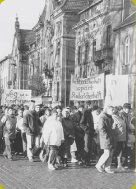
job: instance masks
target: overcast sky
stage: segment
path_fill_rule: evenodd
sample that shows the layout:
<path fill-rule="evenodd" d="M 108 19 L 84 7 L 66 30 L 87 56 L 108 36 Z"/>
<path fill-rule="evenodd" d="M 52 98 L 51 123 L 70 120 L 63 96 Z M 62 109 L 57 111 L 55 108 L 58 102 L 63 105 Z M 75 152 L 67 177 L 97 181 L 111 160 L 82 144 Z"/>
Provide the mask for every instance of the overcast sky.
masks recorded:
<path fill-rule="evenodd" d="M 37 22 L 40 14 L 42 13 L 45 4 L 45 0 L 4 0 L 0 5 L 0 59 L 1 59 L 11 53 L 13 41 L 13 39 L 15 31 L 15 26 L 14 28 L 15 23 L 16 13 L 18 16 L 20 25 L 20 29 L 32 29 Z"/>

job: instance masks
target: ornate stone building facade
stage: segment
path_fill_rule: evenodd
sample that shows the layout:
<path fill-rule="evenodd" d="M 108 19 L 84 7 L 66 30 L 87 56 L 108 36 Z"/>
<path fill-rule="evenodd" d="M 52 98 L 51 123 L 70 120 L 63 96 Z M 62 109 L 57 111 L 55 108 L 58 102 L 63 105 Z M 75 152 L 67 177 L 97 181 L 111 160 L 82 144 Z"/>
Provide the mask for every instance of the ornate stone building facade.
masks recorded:
<path fill-rule="evenodd" d="M 87 78 L 101 73 L 110 74 L 121 74 L 125 73 L 119 68 L 125 69 L 118 65 L 119 61 L 119 57 L 114 58 L 117 52 L 117 41 L 119 40 L 119 36 L 118 32 L 114 32 L 115 27 L 116 28 L 134 11 L 135 7 L 131 0 L 55 0 L 45 0 L 45 6 L 41 15 L 37 23 L 32 30 L 22 30 L 19 25 L 18 18 L 16 18 L 15 28 L 15 32 L 12 51 L 11 66 L 14 82 L 13 88 L 22 89 L 31 89 L 34 91 L 33 96 L 43 95 L 46 101 L 54 106 L 59 104 L 63 106 L 71 105 L 69 97 L 70 91 L 70 85 L 71 73 L 78 77 L 82 77 Z M 37 83 L 33 83 L 33 79 L 35 82 L 35 78 L 37 79 Z"/>
<path fill-rule="evenodd" d="M 114 31 L 116 34 L 115 46 L 114 57 L 114 63 L 115 75 L 129 75 L 129 84 L 128 89 L 129 93 L 128 98 L 129 103 L 131 103 L 133 109 L 134 108 L 135 110 L 135 26 L 135 9 L 134 12 L 125 19 Z"/>
<path fill-rule="evenodd" d="M 75 30 L 76 34 L 76 40 L 75 63 L 75 76 L 87 78 L 88 77 L 94 76 L 101 73 L 110 74 L 115 74 L 115 63 L 114 58 L 115 40 L 116 34 L 112 31 L 124 21 L 128 15 L 132 13 L 135 8 L 134 3 L 130 0 L 94 0 L 88 7 L 79 12 L 80 20 L 73 29 Z"/>
<path fill-rule="evenodd" d="M 18 19 L 19 18 L 16 18 L 15 27 L 15 33 L 13 41 L 12 51 L 11 56 L 11 68 L 12 78 L 14 81 L 14 83 L 13 88 L 18 89 L 27 89 L 28 87 L 28 76 L 29 70 L 28 57 L 27 53 L 29 49 L 29 45 L 34 41 L 35 37 L 35 32 L 31 30 L 20 29 L 20 25 Z"/>
<path fill-rule="evenodd" d="M 11 55 L 9 55 L 0 60 L 0 104 L 4 104 L 4 93 L 6 89 L 8 89 L 12 88 L 12 87 L 14 84 L 14 78 L 12 78 L 11 71 Z"/>

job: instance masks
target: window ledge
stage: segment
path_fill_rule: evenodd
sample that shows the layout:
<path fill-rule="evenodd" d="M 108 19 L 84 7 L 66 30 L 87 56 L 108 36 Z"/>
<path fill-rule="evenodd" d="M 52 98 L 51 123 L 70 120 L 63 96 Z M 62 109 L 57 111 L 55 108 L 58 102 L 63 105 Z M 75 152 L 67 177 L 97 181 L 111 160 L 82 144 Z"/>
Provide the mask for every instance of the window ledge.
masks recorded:
<path fill-rule="evenodd" d="M 122 64 L 123 68 L 124 67 L 130 66 L 130 64 Z"/>

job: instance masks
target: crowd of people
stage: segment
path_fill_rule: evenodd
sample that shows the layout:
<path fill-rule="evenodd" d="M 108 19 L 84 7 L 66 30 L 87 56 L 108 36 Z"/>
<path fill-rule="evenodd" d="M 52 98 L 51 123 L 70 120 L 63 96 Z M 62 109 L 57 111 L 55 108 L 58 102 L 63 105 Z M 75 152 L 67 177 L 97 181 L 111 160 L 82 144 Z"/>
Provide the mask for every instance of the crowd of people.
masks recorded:
<path fill-rule="evenodd" d="M 19 105 L 4 106 L 0 106 L 0 151 L 7 160 L 14 160 L 14 155 L 21 154 L 31 162 L 34 162 L 35 156 L 39 156 L 40 160 L 47 163 L 50 170 L 60 169 L 64 167 L 68 167 L 68 159 L 70 159 L 72 163 L 76 163 L 80 166 L 91 166 L 92 155 L 95 155 L 96 163 L 95 167 L 100 172 L 115 173 L 111 168 L 111 164 L 113 160 L 119 171 L 124 171 L 126 167 L 135 165 L 135 111 L 131 109 L 131 105 L 129 103 L 125 103 L 122 108 L 120 105 L 119 107 L 107 106 L 104 110 L 91 102 L 92 101 L 86 101 L 77 106 L 63 108 L 59 106 L 52 108 L 45 107 L 32 101 L 29 107 L 23 104 Z"/>

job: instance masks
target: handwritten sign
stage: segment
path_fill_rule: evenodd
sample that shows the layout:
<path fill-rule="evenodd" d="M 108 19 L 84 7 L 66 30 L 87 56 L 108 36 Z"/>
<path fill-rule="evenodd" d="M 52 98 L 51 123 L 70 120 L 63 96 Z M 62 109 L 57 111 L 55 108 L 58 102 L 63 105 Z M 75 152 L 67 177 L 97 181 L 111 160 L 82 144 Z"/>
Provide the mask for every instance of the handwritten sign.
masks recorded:
<path fill-rule="evenodd" d="M 128 75 L 107 75 L 106 78 L 106 93 L 105 104 L 105 108 L 108 105 L 116 106 L 120 105 L 122 106 L 123 104 L 128 102 Z"/>
<path fill-rule="evenodd" d="M 84 101 L 89 100 L 100 100 L 104 99 L 104 74 L 99 74 L 101 75 L 91 78 L 78 78 L 72 75 L 71 78 L 71 85 L 70 96 L 70 100 L 80 100 Z"/>
<path fill-rule="evenodd" d="M 9 104 L 7 105 L 14 104 L 25 104 L 29 105 L 31 100 L 31 90 L 19 90 L 11 89 L 7 89 L 5 93 L 5 104 Z"/>

